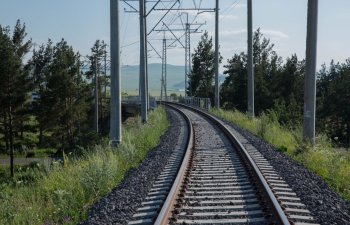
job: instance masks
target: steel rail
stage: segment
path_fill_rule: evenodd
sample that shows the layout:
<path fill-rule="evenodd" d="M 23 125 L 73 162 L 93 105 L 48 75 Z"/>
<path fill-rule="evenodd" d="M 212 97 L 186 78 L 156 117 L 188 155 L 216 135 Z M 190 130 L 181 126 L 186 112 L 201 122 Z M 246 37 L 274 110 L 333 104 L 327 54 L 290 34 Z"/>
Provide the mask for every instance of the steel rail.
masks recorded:
<path fill-rule="evenodd" d="M 189 119 L 182 111 L 171 105 L 171 104 L 183 107 L 202 115 L 219 127 L 222 130 L 233 145 L 233 146 L 237 148 L 239 154 L 245 163 L 249 170 L 253 173 L 253 177 L 257 182 L 262 192 L 264 199 L 267 200 L 277 224 L 287 225 L 291 225 L 291 224 L 273 192 L 256 164 L 245 148 L 238 140 L 236 136 L 219 120 L 213 116 L 208 113 L 196 108 L 186 105 L 178 103 L 170 103 L 170 102 L 165 104 L 175 109 L 185 116 L 186 120 L 190 125 L 191 123 Z M 156 220 L 155 224 L 160 225 L 169 224 L 169 220 L 175 204 L 176 198 L 178 196 L 179 192 L 182 182 L 186 169 L 190 166 L 185 164 L 189 163 L 190 156 L 192 153 L 192 142 L 191 148 L 187 151 L 176 179 L 170 192 L 167 197 L 167 199 L 162 208 Z M 193 131 L 193 127 L 191 125 L 191 132 Z"/>
<path fill-rule="evenodd" d="M 170 218 L 175 205 L 177 196 L 180 190 L 186 174 L 190 165 L 190 160 L 192 156 L 194 144 L 194 130 L 191 122 L 187 115 L 176 107 L 170 105 L 166 105 L 168 106 L 180 113 L 186 121 L 187 124 L 189 128 L 189 137 L 186 152 L 185 154 L 177 175 L 175 179 L 171 189 L 155 222 L 154 225 L 168 224 Z"/>

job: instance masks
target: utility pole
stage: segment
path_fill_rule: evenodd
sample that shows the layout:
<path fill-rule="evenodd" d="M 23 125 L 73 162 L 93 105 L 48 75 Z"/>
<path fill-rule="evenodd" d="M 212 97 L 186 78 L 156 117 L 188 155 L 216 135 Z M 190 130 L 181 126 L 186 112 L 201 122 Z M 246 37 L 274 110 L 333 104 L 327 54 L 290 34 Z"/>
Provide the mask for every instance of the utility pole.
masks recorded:
<path fill-rule="evenodd" d="M 220 104 L 219 87 L 219 0 L 216 0 L 215 17 L 215 106 L 218 110 L 220 108 Z"/>
<path fill-rule="evenodd" d="M 315 142 L 315 125 L 316 103 L 316 69 L 317 47 L 317 34 L 318 12 L 318 0 L 308 0 L 307 30 L 306 47 L 306 72 L 304 88 L 304 115 L 303 133 L 304 139 L 310 141 L 314 146 Z"/>
<path fill-rule="evenodd" d="M 120 60 L 120 41 L 119 26 L 120 22 L 119 15 L 119 0 L 110 0 L 110 27 L 111 33 L 110 31 L 111 39 L 110 37 L 111 59 L 111 91 L 110 89 L 111 94 L 110 105 L 111 106 L 110 113 L 110 140 L 112 147 L 121 142 L 122 138 L 121 113 L 121 86 L 120 79 L 121 75 Z"/>
<path fill-rule="evenodd" d="M 196 23 L 190 24 L 188 21 L 188 14 L 189 13 L 185 12 L 182 14 L 186 14 L 186 21 L 185 28 L 176 29 L 172 29 L 164 23 L 162 24 L 167 28 L 165 29 L 155 29 L 152 31 L 165 32 L 170 32 L 173 36 L 175 39 L 168 47 L 172 46 L 175 42 L 178 42 L 185 50 L 185 96 L 187 96 L 188 79 L 187 79 L 191 71 L 191 49 L 190 44 L 191 38 L 191 33 L 202 33 L 197 30 L 202 26 L 206 24 L 204 23 Z M 175 35 L 173 31 L 185 31 L 184 35 L 179 38 Z M 185 36 L 185 45 L 183 45 L 183 43 L 179 40 L 184 36 Z M 190 86 L 189 95 L 192 96 L 191 84 Z M 191 29 L 191 25 L 198 26 L 194 29 Z"/>
<path fill-rule="evenodd" d="M 191 73 L 191 46 L 190 48 L 191 36 L 190 26 L 188 19 L 188 13 L 186 13 L 186 17 L 185 34 L 185 97 L 187 97 L 188 80 L 186 79 L 188 78 L 190 73 Z M 191 96 L 192 96 L 191 91 L 189 91 L 190 95 Z M 190 87 L 191 89 L 191 86 Z"/>
<path fill-rule="evenodd" d="M 188 51 L 188 74 L 191 74 L 192 68 L 192 64 L 191 49 L 191 31 L 189 30 L 188 37 L 188 47 L 187 45 Z M 190 85 L 190 97 L 192 97 L 192 85 Z M 190 29 L 190 23 L 188 26 L 188 30 L 189 28 Z"/>
<path fill-rule="evenodd" d="M 185 34 L 185 97 L 187 97 L 187 93 L 188 83 L 187 79 L 190 73 L 189 70 L 190 72 L 189 60 L 190 62 L 190 25 L 188 21 L 188 13 L 186 13 L 186 17 Z"/>
<path fill-rule="evenodd" d="M 252 33 L 253 35 L 252 20 L 252 0 L 247 0 L 248 16 L 248 27 L 247 31 L 248 35 L 248 57 L 247 61 L 248 67 L 248 114 L 253 117 L 254 117 L 254 74 L 253 53 L 253 40 Z"/>
<path fill-rule="evenodd" d="M 146 37 L 145 28 L 145 21 L 144 16 L 145 18 L 145 12 L 144 8 L 145 4 L 145 0 L 140 0 L 139 2 L 140 28 L 140 81 L 141 101 L 141 114 L 142 122 L 147 122 L 148 118 L 147 112 L 147 108 L 146 77 L 146 54 L 147 54 L 145 46 L 146 44 L 145 35 Z"/>
<path fill-rule="evenodd" d="M 139 10 L 133 6 L 131 2 L 137 2 L 137 0 L 121 0 L 129 6 L 130 10 L 123 10 L 126 12 L 136 13 L 135 12 L 143 13 L 143 17 L 147 17 L 152 11 L 166 11 L 163 15 L 153 27 L 147 32 L 146 27 L 146 18 L 142 23 L 142 19 L 140 18 L 140 39 L 142 39 L 141 35 L 142 31 L 148 34 L 149 36 L 152 32 L 157 31 L 156 29 L 161 22 L 166 26 L 162 20 L 172 11 L 185 11 L 192 10 L 197 11 L 197 14 L 204 12 L 214 12 L 216 9 L 208 8 L 203 8 L 195 6 L 195 8 L 179 8 L 181 7 L 176 8 L 175 5 L 179 4 L 180 7 L 181 5 L 179 0 L 174 0 L 173 3 L 167 6 L 163 5 L 164 7 L 160 6 L 161 1 L 163 0 L 151 1 L 156 3 L 151 8 L 148 13 L 145 8 L 145 1 L 139 0 L 140 5 Z M 145 52 L 140 54 L 145 55 L 145 59 L 144 68 L 141 68 L 142 64 L 140 61 L 140 78 L 139 91 L 141 98 L 141 102 L 143 102 L 142 98 L 143 98 L 142 90 L 143 90 L 142 84 L 141 82 L 144 78 L 141 77 L 142 73 L 141 70 L 147 70 L 144 72 L 146 75 L 146 85 L 145 89 L 148 96 L 148 82 L 147 55 L 147 46 L 140 51 Z M 199 28 L 195 29 L 194 32 L 190 30 L 190 26 L 193 25 L 201 26 L 203 24 L 194 23 L 196 24 L 189 24 L 186 28 L 189 32 L 187 33 L 188 41 L 188 62 L 188 67 L 187 73 L 189 73 L 191 69 L 190 42 L 190 36 L 189 38 L 190 33 L 201 33 L 197 32 Z M 140 47 L 149 43 L 152 48 L 157 52 L 151 44 L 147 41 L 147 37 L 145 37 L 145 44 L 141 43 L 144 41 L 140 40 Z M 161 79 L 166 87 L 166 77 Z M 173 32 L 171 32 L 175 29 L 167 29 L 175 36 Z M 185 82 L 187 86 L 186 78 L 187 80 L 187 75 L 186 74 Z M 176 41 L 180 42 L 178 38 L 176 38 Z M 164 88 L 164 86 L 162 83 L 161 87 Z M 176 31 L 182 30 L 180 28 Z M 142 115 L 142 109 L 141 111 L 141 117 Z M 167 2 L 172 2 L 171 0 Z M 163 91 L 161 89 L 161 94 Z M 143 29 L 141 29 L 142 25 Z M 161 55 L 157 53 L 159 56 Z M 188 19 L 187 22 L 188 25 Z M 149 105 L 149 99 L 148 102 Z M 147 111 L 146 114 L 147 117 Z"/>
<path fill-rule="evenodd" d="M 95 100 L 94 105 L 95 103 L 94 112 L 94 129 L 96 133 L 99 133 L 99 103 L 98 98 L 99 100 L 98 91 L 98 59 L 99 58 L 95 57 L 95 69 L 94 73 L 95 73 L 94 79 L 95 89 L 94 98 Z"/>
<path fill-rule="evenodd" d="M 167 40 L 174 40 L 172 39 L 166 39 L 165 34 L 165 29 L 164 31 L 164 35 L 162 41 L 162 56 L 159 57 L 162 59 L 162 63 L 161 80 L 161 95 L 160 93 L 161 101 L 165 100 L 164 99 L 164 96 L 166 101 L 168 100 L 167 89 L 167 50 L 170 46 L 167 45 Z"/>
<path fill-rule="evenodd" d="M 145 73 L 145 78 L 140 77 L 144 74 L 140 72 L 139 93 L 139 95 L 141 99 L 141 103 L 143 103 L 143 97 L 144 93 L 142 93 L 143 88 L 143 84 L 141 83 L 144 78 L 145 81 L 145 90 L 144 90 L 146 97 L 145 103 L 146 107 L 146 112 L 142 117 L 143 104 L 141 104 L 141 114 L 142 118 L 146 123 L 147 119 L 147 110 L 148 110 L 150 106 L 149 98 L 148 65 L 148 52 L 147 50 L 148 46 L 148 42 L 147 37 L 157 26 L 165 17 L 179 2 L 178 0 L 174 0 L 174 2 L 171 6 L 170 8 L 166 8 L 162 9 L 156 7 L 162 2 L 162 0 L 152 1 L 149 2 L 155 2 L 155 3 L 147 13 L 146 4 L 147 0 L 121 0 L 129 6 L 131 10 L 123 10 L 126 12 L 134 13 L 139 12 L 141 16 L 141 10 L 143 11 L 143 22 L 141 22 L 141 17 L 140 20 L 140 29 L 141 31 L 141 24 L 143 24 L 145 44 L 144 45 L 144 50 L 142 50 L 146 53 L 144 54 L 145 58 L 144 69 L 141 69 L 141 61 L 140 64 L 140 71 L 145 70 L 144 75 Z M 167 11 L 157 23 L 151 30 L 151 31 L 147 33 L 147 17 L 153 10 L 165 10 Z M 138 9 L 128 2 L 136 2 L 139 1 L 140 6 L 139 11 Z M 143 1 L 142 4 L 143 4 L 143 8 L 141 9 L 141 1 Z M 140 31 L 140 36 L 141 36 L 141 32 Z M 140 47 L 142 44 L 141 42 Z"/>
<path fill-rule="evenodd" d="M 147 14 L 146 5 L 148 4 L 145 4 L 144 7 L 144 20 L 145 44 L 145 72 L 146 92 L 146 105 L 147 111 L 148 111 L 150 107 L 149 98 L 149 90 L 148 83 L 149 85 L 148 78 L 149 80 L 148 75 L 148 44 L 147 25 Z"/>
<path fill-rule="evenodd" d="M 160 97 L 162 102 L 164 100 L 163 97 L 163 92 L 164 82 L 163 71 L 163 67 L 162 65 L 162 69 L 161 82 L 161 92 Z"/>
<path fill-rule="evenodd" d="M 164 92 L 166 102 L 168 100 L 167 93 L 167 46 L 166 42 L 165 33 L 164 34 L 163 43 L 162 60 L 162 75 L 161 82 L 162 80 L 161 93 L 161 98 L 163 101 L 163 90 Z"/>

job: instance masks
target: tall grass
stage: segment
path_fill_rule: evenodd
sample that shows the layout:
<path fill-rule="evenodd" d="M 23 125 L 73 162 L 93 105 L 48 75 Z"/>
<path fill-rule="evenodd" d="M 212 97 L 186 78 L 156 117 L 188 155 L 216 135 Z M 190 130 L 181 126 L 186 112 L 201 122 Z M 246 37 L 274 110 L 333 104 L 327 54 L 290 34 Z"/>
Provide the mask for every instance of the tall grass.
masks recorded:
<path fill-rule="evenodd" d="M 226 120 L 234 123 L 261 137 L 271 144 L 276 147 L 276 150 L 284 152 L 303 164 L 308 168 L 320 176 L 328 183 L 330 187 L 342 196 L 346 200 L 350 201 L 350 150 L 333 147 L 331 142 L 324 134 L 319 134 L 316 139 L 316 145 L 312 146 L 303 141 L 301 127 L 293 129 L 279 125 L 275 114 L 271 111 L 258 117 L 252 118 L 238 111 L 212 110 L 212 113 Z"/>
<path fill-rule="evenodd" d="M 144 125 L 136 121 L 127 127 L 123 132 L 123 143 L 116 149 L 112 149 L 106 144 L 99 145 L 87 150 L 82 158 L 76 159 L 70 159 L 66 158 L 64 165 L 57 163 L 51 166 L 45 166 L 45 175 L 33 182 L 24 184 L 17 180 L 17 184 L 11 185 L 3 184 L 0 188 L 0 224 L 74 224 L 86 218 L 86 211 L 92 204 L 105 195 L 121 182 L 126 171 L 133 167 L 137 167 L 150 150 L 157 146 L 161 136 L 169 126 L 164 108 L 158 108 L 149 114 L 149 122 Z"/>

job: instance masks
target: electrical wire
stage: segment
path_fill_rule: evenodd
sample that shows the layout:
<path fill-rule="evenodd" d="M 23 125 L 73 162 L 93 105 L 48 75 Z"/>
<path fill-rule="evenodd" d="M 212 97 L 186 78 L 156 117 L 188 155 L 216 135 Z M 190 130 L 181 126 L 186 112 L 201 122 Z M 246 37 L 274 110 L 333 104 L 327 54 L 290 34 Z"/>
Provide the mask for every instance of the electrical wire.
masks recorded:
<path fill-rule="evenodd" d="M 123 46 L 125 42 L 126 35 L 127 31 L 126 33 L 128 26 L 130 17 L 130 13 L 129 12 L 126 20 L 126 24 L 124 28 L 124 33 L 122 41 L 122 46 Z"/>

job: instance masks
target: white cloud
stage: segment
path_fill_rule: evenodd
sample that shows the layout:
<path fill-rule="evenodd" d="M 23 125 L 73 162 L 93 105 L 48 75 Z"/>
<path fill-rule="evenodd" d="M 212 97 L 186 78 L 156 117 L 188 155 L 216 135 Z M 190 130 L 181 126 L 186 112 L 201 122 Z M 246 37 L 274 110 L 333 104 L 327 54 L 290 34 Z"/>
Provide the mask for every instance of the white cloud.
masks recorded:
<path fill-rule="evenodd" d="M 275 30 L 267 30 L 261 29 L 261 33 L 265 35 L 270 36 L 272 38 L 280 38 L 287 39 L 290 37 L 287 34 L 281 31 Z"/>
<path fill-rule="evenodd" d="M 207 12 L 199 14 L 198 13 L 197 20 L 199 21 L 203 20 L 204 21 L 210 21 L 215 20 L 215 14 L 212 12 Z M 238 18 L 239 17 L 235 15 L 225 14 L 223 15 L 219 15 L 219 19 L 221 20 L 225 19 L 223 20 L 237 20 Z"/>
<path fill-rule="evenodd" d="M 261 29 L 260 32 L 270 38 L 279 39 L 288 39 L 289 37 L 287 34 L 281 31 L 275 30 L 269 30 Z M 236 30 L 228 31 L 228 30 L 220 32 L 220 36 L 223 37 L 228 37 L 237 36 L 246 35 L 247 31 L 246 29 L 239 29 L 241 30 Z"/>
<path fill-rule="evenodd" d="M 221 31 L 219 35 L 224 38 L 227 37 L 238 36 L 239 34 L 239 36 L 247 33 L 246 29 L 242 29 L 238 30 L 234 30 L 230 31 L 226 30 L 227 31 Z"/>

